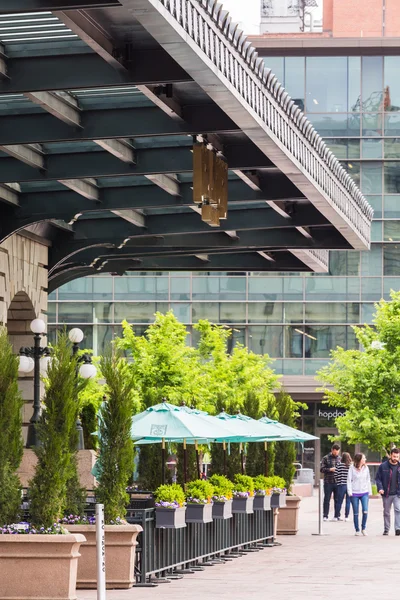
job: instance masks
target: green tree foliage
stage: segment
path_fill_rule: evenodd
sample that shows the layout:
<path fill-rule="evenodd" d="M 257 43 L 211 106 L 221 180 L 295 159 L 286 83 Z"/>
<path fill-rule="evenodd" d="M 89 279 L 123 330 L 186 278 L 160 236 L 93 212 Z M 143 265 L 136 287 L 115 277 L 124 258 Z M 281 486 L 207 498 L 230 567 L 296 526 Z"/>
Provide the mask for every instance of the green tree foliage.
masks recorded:
<path fill-rule="evenodd" d="M 67 488 L 70 497 L 76 498 L 71 481 L 77 483 L 76 470 L 76 421 L 79 409 L 77 396 L 86 384 L 84 380 L 77 378 L 77 357 L 72 357 L 72 347 L 66 332 L 58 334 L 57 344 L 53 347 L 52 360 L 49 365 L 45 384 L 44 407 L 38 427 L 38 436 L 41 443 L 34 449 L 38 459 L 38 463 L 34 477 L 30 484 L 31 510 L 33 524 L 49 527 L 62 515 L 66 507 L 67 499 Z"/>
<path fill-rule="evenodd" d="M 21 462 L 23 450 L 22 433 L 22 411 L 23 401 L 18 386 L 18 358 L 14 354 L 5 329 L 1 327 L 0 332 L 0 525 L 9 524 L 17 519 L 21 497 L 19 478 L 16 472 Z"/>
<path fill-rule="evenodd" d="M 276 476 L 282 477 L 285 481 L 287 490 L 289 490 L 292 483 L 295 472 L 295 468 L 293 464 L 296 459 L 296 446 L 294 442 L 282 441 L 277 443 L 274 472 Z M 296 427 L 296 420 L 299 416 L 299 408 L 306 408 L 306 405 L 294 401 L 291 396 L 282 389 L 277 396 L 276 400 L 276 404 L 278 416 L 277 417 L 280 422 L 291 427 Z"/>
<path fill-rule="evenodd" d="M 90 449 L 97 450 L 98 446 L 98 436 L 91 435 L 97 430 L 97 415 L 105 393 L 105 386 L 103 382 L 98 356 L 91 359 L 97 370 L 97 376 L 89 379 L 87 385 L 79 395 L 80 413 L 80 417 L 82 424 L 84 439 L 85 449 Z M 83 350 L 79 352 L 79 357 L 83 354 L 90 354 L 91 350 Z"/>
<path fill-rule="evenodd" d="M 337 349 L 331 352 L 331 362 L 317 373 L 317 377 L 324 385 L 325 398 L 330 405 L 345 409 L 345 415 L 336 418 L 336 425 L 339 431 L 339 439 L 344 440 L 351 444 L 361 443 L 376 451 L 386 453 L 392 445 L 400 443 L 400 292 L 391 292 L 391 301 L 387 302 L 383 300 L 376 304 L 375 327 L 354 327 L 355 335 L 365 351 Z"/>
<path fill-rule="evenodd" d="M 136 408 L 137 398 L 134 386 L 133 373 L 126 361 L 117 350 L 114 355 L 106 354 L 100 361 L 101 371 L 105 379 L 107 400 L 100 407 L 99 422 L 100 452 L 98 461 L 99 473 L 99 484 L 96 494 L 100 502 L 104 504 L 106 523 L 125 515 L 128 498 L 126 487 L 132 475 L 134 452 L 133 442 L 131 438 L 131 421 Z"/>

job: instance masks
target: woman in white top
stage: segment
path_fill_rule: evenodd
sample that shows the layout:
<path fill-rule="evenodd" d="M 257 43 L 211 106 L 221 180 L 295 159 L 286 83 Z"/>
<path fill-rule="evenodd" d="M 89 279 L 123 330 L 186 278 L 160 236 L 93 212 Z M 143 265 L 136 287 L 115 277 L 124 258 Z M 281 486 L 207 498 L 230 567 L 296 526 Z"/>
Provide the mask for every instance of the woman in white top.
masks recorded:
<path fill-rule="evenodd" d="M 359 505 L 361 502 L 362 512 L 362 516 L 361 531 L 362 535 L 366 536 L 366 527 L 368 512 L 369 495 L 372 493 L 369 467 L 366 464 L 366 459 L 364 454 L 359 453 L 354 456 L 354 464 L 350 466 L 347 481 L 347 489 L 353 509 L 353 514 L 355 530 L 355 535 L 360 536 L 359 519 Z"/>

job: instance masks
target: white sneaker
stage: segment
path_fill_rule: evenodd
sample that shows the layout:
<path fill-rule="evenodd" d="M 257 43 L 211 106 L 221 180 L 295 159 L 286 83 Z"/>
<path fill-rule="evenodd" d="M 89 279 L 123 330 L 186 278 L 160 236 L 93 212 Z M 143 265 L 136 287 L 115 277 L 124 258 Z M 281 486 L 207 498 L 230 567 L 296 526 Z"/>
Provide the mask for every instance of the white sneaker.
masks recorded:
<path fill-rule="evenodd" d="M 323 519 L 324 522 L 327 522 L 328 520 L 327 516 L 326 518 L 325 516 Z"/>
<path fill-rule="evenodd" d="M 362 532 L 361 532 L 363 536 L 367 536 L 368 535 L 366 531 L 367 530 L 362 530 Z"/>
<path fill-rule="evenodd" d="M 330 520 L 333 522 L 339 521 L 339 519 L 335 517 L 334 517 Z"/>
<path fill-rule="evenodd" d="M 356 531 L 355 534 L 355 536 L 360 536 L 361 535 L 359 531 Z"/>
<path fill-rule="evenodd" d="M 344 520 L 345 522 L 349 522 L 350 520 L 349 516 L 348 518 L 347 516 Z"/>

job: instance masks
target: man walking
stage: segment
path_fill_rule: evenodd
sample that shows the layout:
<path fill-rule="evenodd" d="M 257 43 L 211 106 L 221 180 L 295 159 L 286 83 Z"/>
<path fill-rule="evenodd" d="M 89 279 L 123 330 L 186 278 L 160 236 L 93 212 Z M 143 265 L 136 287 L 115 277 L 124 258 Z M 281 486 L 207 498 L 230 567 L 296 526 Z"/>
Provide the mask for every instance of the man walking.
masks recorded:
<path fill-rule="evenodd" d="M 395 527 L 395 535 L 400 537 L 400 463 L 399 465 L 400 451 L 398 448 L 392 448 L 390 454 L 389 459 L 384 461 L 379 467 L 376 476 L 376 483 L 378 491 L 381 494 L 383 502 L 384 528 L 383 535 L 389 535 L 391 520 L 391 506 L 394 505 Z"/>
<path fill-rule="evenodd" d="M 328 455 L 324 456 L 321 462 L 320 472 L 324 474 L 324 492 L 323 515 L 324 522 L 328 520 L 329 514 L 330 501 L 333 493 L 334 501 L 334 506 L 336 506 L 337 496 L 337 485 L 335 479 L 335 472 L 336 466 L 340 463 L 341 459 L 339 452 L 341 447 L 337 444 L 333 444 L 331 451 Z M 333 520 L 339 520 L 335 512 Z"/>

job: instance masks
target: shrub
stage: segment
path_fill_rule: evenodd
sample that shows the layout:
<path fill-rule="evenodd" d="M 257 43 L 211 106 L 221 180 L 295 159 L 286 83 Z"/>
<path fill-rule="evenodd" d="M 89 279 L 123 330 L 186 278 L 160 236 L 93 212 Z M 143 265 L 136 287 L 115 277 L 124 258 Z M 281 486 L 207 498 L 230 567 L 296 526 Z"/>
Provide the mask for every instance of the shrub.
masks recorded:
<path fill-rule="evenodd" d="M 269 491 L 271 487 L 270 483 L 272 478 L 271 477 L 267 477 L 263 475 L 258 475 L 258 476 L 254 478 L 255 494 L 258 495 L 265 495 Z"/>
<path fill-rule="evenodd" d="M 372 495 L 378 495 L 378 491 L 377 486 L 378 485 L 374 484 L 370 487 L 372 487 Z"/>
<path fill-rule="evenodd" d="M 257 479 L 258 481 L 259 477 L 261 482 L 261 477 L 263 482 L 266 487 L 265 489 L 277 490 L 284 490 L 285 488 L 285 481 L 282 477 L 278 476 L 273 476 L 267 477 L 259 476 Z"/>
<path fill-rule="evenodd" d="M 214 488 L 213 497 L 213 501 L 222 501 L 231 500 L 233 493 L 234 485 L 226 476 L 216 474 L 211 477 L 209 481 Z"/>
<path fill-rule="evenodd" d="M 163 484 L 156 489 L 155 494 L 156 506 L 166 508 L 170 508 L 172 509 L 184 506 L 185 500 L 185 495 L 183 490 L 181 486 L 177 484 Z"/>
<path fill-rule="evenodd" d="M 213 495 L 214 489 L 213 485 L 209 482 L 204 480 L 199 479 L 194 481 L 187 484 L 186 489 L 186 499 L 188 503 L 195 503 L 206 504 L 210 502 Z"/>
<path fill-rule="evenodd" d="M 236 474 L 234 480 L 234 493 L 233 491 L 234 496 L 242 496 L 245 494 L 248 496 L 252 496 L 254 492 L 254 482 L 253 478 L 247 475 Z"/>

